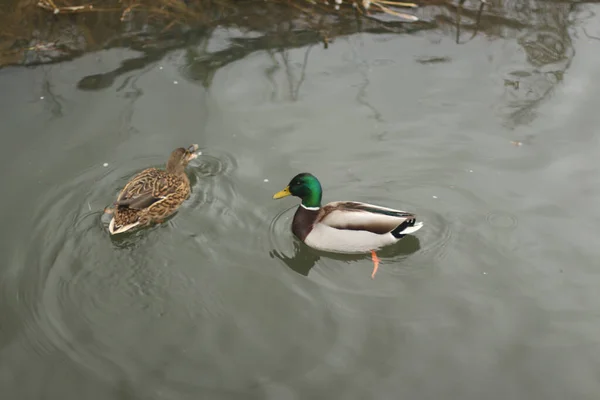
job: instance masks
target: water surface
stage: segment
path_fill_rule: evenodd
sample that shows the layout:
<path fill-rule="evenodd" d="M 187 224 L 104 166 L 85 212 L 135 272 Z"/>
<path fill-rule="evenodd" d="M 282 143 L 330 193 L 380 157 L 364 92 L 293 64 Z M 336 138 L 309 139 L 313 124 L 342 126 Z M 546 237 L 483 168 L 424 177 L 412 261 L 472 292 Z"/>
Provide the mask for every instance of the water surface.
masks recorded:
<path fill-rule="evenodd" d="M 600 211 L 598 110 L 600 87 L 600 23 L 598 6 L 540 2 L 533 11 L 494 4 L 474 30 L 474 20 L 466 20 L 457 44 L 452 14 L 437 16 L 436 28 L 407 34 L 358 32 L 335 39 L 327 48 L 316 42 L 288 47 L 253 41 L 236 29 L 218 29 L 208 38 L 132 64 L 124 61 L 144 57 L 139 51 L 114 47 L 62 63 L 0 70 L 0 113 L 4 135 L 0 152 L 2 203 L 0 294 L 0 389 L 6 399 L 537 399 L 596 399 L 600 389 L 600 307 L 597 240 Z M 295 174 L 306 171 L 316 174 L 324 185 L 324 201 L 351 199 L 414 211 L 426 226 L 385 251 L 376 279 L 370 280 L 372 264 L 367 256 L 334 256 L 311 250 L 294 239 L 289 229 L 296 199 L 271 200 Z M 172 149 L 198 142 L 204 154 L 189 166 L 193 194 L 177 215 L 165 224 L 118 238 L 109 237 L 103 211 L 131 175 L 148 166 L 162 166 Z"/>

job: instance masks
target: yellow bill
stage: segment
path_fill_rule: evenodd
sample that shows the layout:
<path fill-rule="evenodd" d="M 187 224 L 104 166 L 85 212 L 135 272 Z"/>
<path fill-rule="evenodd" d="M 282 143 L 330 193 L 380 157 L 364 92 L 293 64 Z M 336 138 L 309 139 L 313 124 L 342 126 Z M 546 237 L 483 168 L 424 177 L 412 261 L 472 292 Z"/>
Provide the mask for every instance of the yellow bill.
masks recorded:
<path fill-rule="evenodd" d="M 273 195 L 273 199 L 279 199 L 285 197 L 292 195 L 291 194 L 289 190 L 289 186 L 284 189 L 278 192 Z"/>

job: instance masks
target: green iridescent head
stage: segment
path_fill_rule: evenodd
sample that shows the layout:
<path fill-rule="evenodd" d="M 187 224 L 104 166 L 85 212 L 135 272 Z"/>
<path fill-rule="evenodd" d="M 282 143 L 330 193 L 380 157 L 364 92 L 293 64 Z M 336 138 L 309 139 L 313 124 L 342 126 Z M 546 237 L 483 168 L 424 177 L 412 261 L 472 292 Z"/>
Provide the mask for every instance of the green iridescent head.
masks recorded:
<path fill-rule="evenodd" d="M 306 207 L 321 207 L 322 189 L 319 181 L 316 177 L 309 173 L 300 173 L 293 178 L 289 183 L 287 187 L 274 195 L 273 196 L 274 199 L 279 199 L 290 195 L 298 197 L 302 200 L 302 204 Z"/>

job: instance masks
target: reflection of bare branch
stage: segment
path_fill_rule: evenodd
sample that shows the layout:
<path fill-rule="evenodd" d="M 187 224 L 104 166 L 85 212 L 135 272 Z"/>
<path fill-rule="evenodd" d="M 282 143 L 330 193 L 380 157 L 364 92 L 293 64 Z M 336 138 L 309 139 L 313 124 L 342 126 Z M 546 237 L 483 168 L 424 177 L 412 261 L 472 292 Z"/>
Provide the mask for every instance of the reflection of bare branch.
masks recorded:
<path fill-rule="evenodd" d="M 153 66 L 149 65 L 136 75 L 125 80 L 117 91 L 125 89 L 128 85 L 131 90 L 125 93 L 124 97 L 129 100 L 127 105 L 123 107 L 119 117 L 120 126 L 129 130 L 134 129 L 131 122 L 134 112 L 135 103 L 143 94 L 143 90 L 137 86 L 137 82 L 144 74 L 150 70 Z"/>
<path fill-rule="evenodd" d="M 273 52 L 271 51 L 267 51 L 270 57 L 274 64 L 266 69 L 265 73 L 269 82 L 273 85 L 274 89 L 271 95 L 271 102 L 276 100 L 278 89 L 277 91 L 278 86 L 277 82 L 275 78 L 275 73 L 281 68 Z"/>
<path fill-rule="evenodd" d="M 455 37 L 457 44 L 467 43 L 477 36 L 515 40 L 521 45 L 526 57 L 516 71 L 510 71 L 501 81 L 510 82 L 500 103 L 510 121 L 517 124 L 534 117 L 536 109 L 561 81 L 549 75 L 561 76 L 568 69 L 574 54 L 569 33 L 570 15 L 585 2 L 574 4 L 558 0 L 549 3 L 542 0 L 490 0 L 487 7 L 479 0 L 423 1 L 437 4 L 418 8 L 418 14 L 422 21 L 407 24 L 395 19 L 384 21 L 361 10 L 351 13 L 334 13 L 335 1 L 330 0 L 328 6 L 319 1 L 312 5 L 306 0 L 269 0 L 256 7 L 256 3 L 244 3 L 227 0 L 214 0 L 215 7 L 209 9 L 205 0 L 188 0 L 189 7 L 179 0 L 123 0 L 116 13 L 87 13 L 84 19 L 75 15 L 69 18 L 59 16 L 48 18 L 49 13 L 41 12 L 34 18 L 32 12 L 21 10 L 11 19 L 0 13 L 0 66 L 11 63 L 36 64 L 65 60 L 89 50 L 127 46 L 143 52 L 141 56 L 125 61 L 115 70 L 84 78 L 78 83 L 81 89 L 96 90 L 111 86 L 118 76 L 148 67 L 174 49 L 197 49 L 201 39 L 206 43 L 210 33 L 200 27 L 219 25 L 225 27 L 233 26 L 256 33 L 258 37 L 232 38 L 228 48 L 211 53 L 189 50 L 184 74 L 208 88 L 217 69 L 259 51 L 266 51 L 273 56 L 274 64 L 266 73 L 277 90 L 277 82 L 271 78 L 280 67 L 285 68 L 292 100 L 297 100 L 305 77 L 310 51 L 315 44 L 358 32 L 407 34 L 434 29 Z M 75 7 L 84 4 L 117 4 L 112 0 L 101 3 L 95 0 L 41 0 L 52 7 Z M 299 76 L 290 62 L 287 49 L 305 48 L 304 61 Z M 153 7 L 152 17 L 141 17 L 139 4 Z M 358 100 L 366 101 L 367 75 Z M 423 63 L 448 60 L 434 57 L 416 60 Z M 393 1 L 379 0 L 380 5 L 393 7 Z M 293 8 L 277 5 L 273 2 L 288 2 Z M 2 43 L 2 39 L 15 32 L 14 38 Z M 585 36 L 596 40 L 600 38 L 591 35 L 584 29 Z M 276 61 L 274 54 L 281 54 L 282 61 Z M 160 13 L 158 4 L 167 5 Z M 193 29 L 181 29 L 186 24 Z M 377 117 L 377 110 L 371 108 Z"/>
<path fill-rule="evenodd" d="M 288 51 L 284 50 L 281 50 L 280 52 L 282 60 L 284 65 L 288 83 L 289 87 L 290 95 L 292 99 L 293 100 L 297 100 L 294 98 L 293 75 L 289 62 L 288 55 Z"/>
<path fill-rule="evenodd" d="M 470 38 L 464 42 L 460 43 L 460 37 L 461 17 L 461 13 L 465 0 L 460 0 L 458 10 L 457 8 L 456 31 L 456 43 L 461 44 L 467 43 L 473 39 L 477 34 L 479 30 L 480 22 L 483 9 L 486 4 L 485 0 L 480 0 L 480 6 L 477 13 L 476 20 L 475 28 Z"/>
<path fill-rule="evenodd" d="M 586 36 L 587 37 L 594 40 L 600 40 L 600 37 L 598 37 L 588 34 L 588 33 L 584 26 L 582 29 L 584 33 Z"/>
<path fill-rule="evenodd" d="M 46 104 L 50 107 L 50 112 L 56 117 L 60 117 L 64 115 L 62 111 L 63 107 L 59 100 L 62 100 L 61 97 L 53 92 L 53 88 L 49 80 L 44 80 L 42 88 L 42 92 L 47 100 Z"/>
<path fill-rule="evenodd" d="M 363 79 L 359 87 L 356 97 L 357 102 L 370 110 L 374 119 L 379 122 L 384 122 L 382 115 L 377 108 L 370 103 L 368 99 L 368 88 L 370 84 L 369 73 L 370 68 L 368 60 L 364 60 L 359 64 L 363 67 L 360 68 Z M 353 49 L 355 52 L 355 54 L 358 58 L 358 54 L 356 54 L 356 49 L 353 45 Z"/>
<path fill-rule="evenodd" d="M 306 51 L 305 54 L 300 78 L 297 85 L 295 92 L 293 95 L 295 101 L 297 99 L 299 90 L 301 86 L 305 79 L 305 74 L 308 61 L 309 54 L 313 46 L 309 46 Z"/>
<path fill-rule="evenodd" d="M 295 102 L 298 98 L 298 95 L 300 87 L 305 79 L 305 75 L 306 67 L 308 63 L 308 59 L 310 52 L 314 45 L 310 44 L 306 49 L 302 66 L 300 77 L 295 87 L 294 86 L 294 79 L 292 69 L 289 62 L 288 53 L 286 50 L 282 50 L 280 53 L 284 63 L 288 80 L 289 87 L 291 99 Z"/>
<path fill-rule="evenodd" d="M 310 46 L 321 42 L 321 37 L 319 33 L 313 30 L 304 30 L 288 29 L 288 31 L 280 31 L 271 33 L 267 33 L 260 37 L 256 38 L 234 38 L 230 39 L 231 46 L 229 48 L 212 53 L 208 56 L 193 60 L 187 70 L 194 71 L 193 76 L 188 76 L 191 80 L 202 81 L 207 88 L 210 84 L 210 79 L 206 78 L 212 76 L 214 72 L 226 65 L 241 59 L 257 51 L 268 51 L 271 49 L 283 48 L 288 49 Z M 378 24 L 373 24 L 363 29 L 364 32 L 371 33 L 386 33 L 389 31 Z M 337 32 L 340 34 L 347 34 L 357 31 L 355 27 L 345 25 Z M 309 51 L 306 52 L 304 66 L 307 65 Z M 420 29 L 430 29 L 431 27 L 427 25 L 422 25 Z M 299 85 L 297 89 L 292 90 L 293 96 L 297 95 Z M 301 78 L 300 85 L 305 80 Z"/>
<path fill-rule="evenodd" d="M 379 122 L 384 122 L 382 115 L 368 100 L 367 95 L 367 89 L 370 84 L 370 80 L 368 75 L 365 71 L 363 74 L 363 83 L 360 87 L 356 97 L 356 100 L 361 104 L 368 108 L 372 113 L 375 120 Z"/>

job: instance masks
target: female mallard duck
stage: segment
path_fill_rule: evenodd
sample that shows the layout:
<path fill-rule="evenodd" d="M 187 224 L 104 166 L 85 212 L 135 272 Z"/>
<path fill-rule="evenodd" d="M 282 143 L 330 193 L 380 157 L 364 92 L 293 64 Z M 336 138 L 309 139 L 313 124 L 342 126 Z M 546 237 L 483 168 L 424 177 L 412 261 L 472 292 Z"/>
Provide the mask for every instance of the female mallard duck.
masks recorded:
<path fill-rule="evenodd" d="M 149 168 L 142 171 L 133 177 L 120 192 L 115 203 L 115 209 L 106 211 L 114 214 L 109 225 L 109 230 L 112 235 L 127 231 L 135 227 L 143 227 L 155 222 L 161 222 L 176 211 L 183 202 L 190 196 L 190 182 L 185 172 L 185 168 L 189 161 L 197 157 L 198 144 L 193 144 L 186 149 L 177 147 L 171 154 L 166 166 L 166 171 L 155 168 Z"/>
<path fill-rule="evenodd" d="M 295 176 L 290 182 L 286 188 L 273 195 L 273 199 L 279 199 L 290 195 L 298 197 L 302 200 L 295 213 L 292 224 L 292 233 L 311 248 L 338 253 L 354 254 L 371 252 L 374 268 L 371 276 L 373 279 L 378 269 L 379 261 L 375 251 L 385 246 L 393 244 L 401 239 L 407 234 L 414 233 L 423 226 L 422 222 L 417 222 L 414 214 L 402 211 L 361 202 L 347 201 L 331 202 L 321 207 L 322 189 L 319 180 L 310 173 L 302 173 Z"/>

